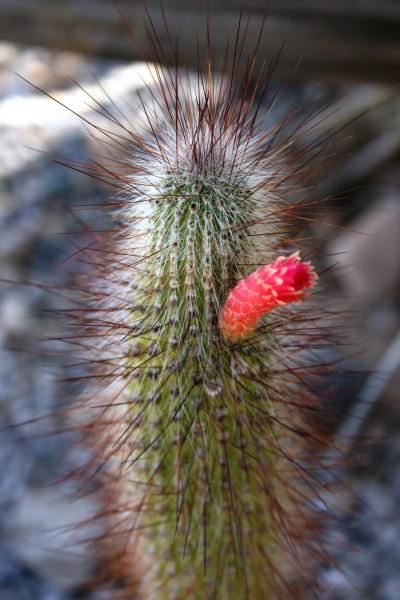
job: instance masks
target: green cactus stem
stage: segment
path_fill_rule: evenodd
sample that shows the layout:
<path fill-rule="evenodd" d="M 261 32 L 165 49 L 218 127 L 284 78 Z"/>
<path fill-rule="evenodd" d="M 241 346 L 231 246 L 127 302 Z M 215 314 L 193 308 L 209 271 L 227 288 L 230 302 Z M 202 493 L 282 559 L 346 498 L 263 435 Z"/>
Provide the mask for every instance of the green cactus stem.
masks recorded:
<path fill-rule="evenodd" d="M 220 311 L 236 282 L 282 253 L 288 221 L 294 209 L 288 205 L 289 184 L 297 178 L 286 164 L 287 141 L 277 143 L 280 127 L 265 132 L 255 96 L 262 80 L 254 80 L 255 56 L 251 56 L 240 79 L 237 63 L 221 77 L 213 73 L 212 60 L 198 77 L 158 68 L 154 89 L 140 98 L 135 115 L 145 121 L 141 131 L 130 131 L 121 123 L 118 131 L 107 135 L 107 143 L 119 151 L 119 160 L 96 168 L 123 187 L 114 216 L 121 228 L 103 243 L 101 259 L 96 255 L 95 297 L 96 333 L 90 350 L 101 382 L 87 392 L 106 401 L 93 427 L 95 448 L 108 473 L 112 494 L 107 498 L 111 537 L 119 535 L 124 542 L 112 568 L 119 576 L 126 598 L 214 600 L 272 600 L 301 597 L 299 579 L 311 586 L 315 520 L 310 509 L 315 483 L 312 469 L 304 467 L 303 444 L 324 444 L 307 426 L 304 414 L 316 400 L 301 382 L 301 372 L 289 348 L 300 335 L 308 345 L 304 312 L 285 307 L 265 316 L 248 338 L 231 343 L 220 331 Z"/>

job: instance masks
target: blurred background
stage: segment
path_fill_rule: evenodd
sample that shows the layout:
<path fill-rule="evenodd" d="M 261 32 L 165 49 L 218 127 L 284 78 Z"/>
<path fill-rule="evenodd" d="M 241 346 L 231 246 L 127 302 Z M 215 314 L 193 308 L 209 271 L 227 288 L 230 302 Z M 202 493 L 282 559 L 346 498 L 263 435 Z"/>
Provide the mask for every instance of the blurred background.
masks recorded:
<path fill-rule="evenodd" d="M 91 223 L 96 219 L 89 207 L 105 202 L 111 190 L 101 183 L 63 165 L 61 155 L 71 161 L 89 162 L 94 141 L 78 114 L 97 124 L 99 117 L 87 92 L 108 108 L 112 102 L 128 107 L 130 97 L 144 87 L 147 72 L 143 60 L 150 59 L 143 23 L 143 8 L 134 1 L 120 0 L 120 12 L 112 0 L 0 0 L 0 575 L 0 600 L 64 600 L 101 598 L 101 591 L 91 589 L 90 578 L 96 567 L 86 542 L 92 532 L 71 530 L 70 526 L 95 510 L 90 499 L 69 496 L 68 484 L 53 485 L 67 453 L 70 466 L 85 460 L 74 446 L 74 434 L 63 431 L 59 416 L 47 417 L 77 395 L 76 384 L 65 379 L 66 347 L 56 340 L 61 324 L 56 312 L 67 304 L 59 290 L 69 287 L 82 266 L 75 259 L 65 260 L 87 241 L 81 219 Z M 326 148 L 324 159 L 310 178 L 310 198 L 334 197 L 324 204 L 323 215 L 304 230 L 304 237 L 313 237 L 319 270 L 334 268 L 327 278 L 331 306 L 342 313 L 348 348 L 326 359 L 338 363 L 338 374 L 328 376 L 321 394 L 338 417 L 320 425 L 337 441 L 350 441 L 353 466 L 340 473 L 350 491 L 341 493 L 337 509 L 341 522 L 326 533 L 335 547 L 336 566 L 322 567 L 319 576 L 326 600 L 400 600 L 400 198 L 400 3 L 394 0 L 276 0 L 271 2 L 259 56 L 271 60 L 286 42 L 270 93 L 280 86 L 279 100 L 265 125 L 269 127 L 295 107 L 318 112 L 318 132 L 325 136 L 337 132 Z M 204 42 L 204 11 L 195 0 L 164 1 L 171 37 L 179 35 L 180 51 L 195 68 L 194 33 L 200 31 L 200 47 Z M 216 0 L 210 3 L 210 21 L 217 54 L 222 53 L 228 30 L 234 33 L 242 1 Z M 261 0 L 243 3 L 253 14 L 247 38 L 255 41 L 266 8 Z M 148 1 L 155 28 L 168 44 L 161 7 Z M 72 109 L 72 113 L 46 96 L 46 92 Z"/>

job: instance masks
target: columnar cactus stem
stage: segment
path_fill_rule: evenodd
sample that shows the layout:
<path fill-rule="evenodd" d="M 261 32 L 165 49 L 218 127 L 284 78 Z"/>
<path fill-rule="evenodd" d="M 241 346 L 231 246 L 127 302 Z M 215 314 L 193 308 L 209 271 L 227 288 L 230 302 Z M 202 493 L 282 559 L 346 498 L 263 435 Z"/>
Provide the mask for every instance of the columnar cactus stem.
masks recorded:
<path fill-rule="evenodd" d="M 249 89 L 255 65 L 252 56 L 240 86 L 234 85 L 233 76 L 216 78 L 210 66 L 196 78 L 159 69 L 156 90 L 142 103 L 145 125 L 142 133 L 129 132 L 124 125 L 113 138 L 123 152 L 117 163 L 125 169 L 114 178 L 123 185 L 116 215 L 122 227 L 102 247 L 96 291 L 98 321 L 93 352 L 100 377 L 113 383 L 94 392 L 108 400 L 92 429 L 110 476 L 115 513 L 111 520 L 111 536 L 119 532 L 126 543 L 120 562 L 128 565 L 120 576 L 126 583 L 125 597 L 180 599 L 261 600 L 296 597 L 299 572 L 305 581 L 310 577 L 306 559 L 316 542 L 309 537 L 314 525 L 309 503 L 314 476 L 302 464 L 302 441 L 321 442 L 307 427 L 301 412 L 314 401 L 305 391 L 299 392 L 295 362 L 286 351 L 286 340 L 294 337 L 290 309 L 281 307 L 302 298 L 317 279 L 311 267 L 294 254 L 284 260 L 281 246 L 287 213 L 288 171 L 284 161 L 285 145 L 275 148 L 276 131 L 265 132 L 258 123 L 255 96 Z M 136 577 L 129 570 L 140 565 L 142 580 L 138 590 Z M 300 313 L 296 312 L 296 327 L 299 332 Z M 107 333 L 99 344 L 101 329 Z M 128 584 L 131 575 L 136 591 Z"/>

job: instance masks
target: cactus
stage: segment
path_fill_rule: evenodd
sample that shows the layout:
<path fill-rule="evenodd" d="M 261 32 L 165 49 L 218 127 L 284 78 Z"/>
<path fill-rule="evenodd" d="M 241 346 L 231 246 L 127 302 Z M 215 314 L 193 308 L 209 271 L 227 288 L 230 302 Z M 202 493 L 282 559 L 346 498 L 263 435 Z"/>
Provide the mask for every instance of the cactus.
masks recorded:
<path fill-rule="evenodd" d="M 145 121 L 141 130 L 129 128 L 124 120 L 109 116 L 115 129 L 106 133 L 106 144 L 114 153 L 107 164 L 96 163 L 96 172 L 116 183 L 120 190 L 112 204 L 114 220 L 119 226 L 100 238 L 100 248 L 86 248 L 85 253 L 96 267 L 86 290 L 94 305 L 84 313 L 85 351 L 93 362 L 94 383 L 87 387 L 87 407 L 98 406 L 84 427 L 94 448 L 93 472 L 102 471 L 104 482 L 104 509 L 102 514 L 109 526 L 102 543 L 108 547 L 108 573 L 119 582 L 123 598 L 254 600 L 301 597 L 306 582 L 310 595 L 313 584 L 312 561 L 322 552 L 314 535 L 319 522 L 312 509 L 316 483 L 309 451 L 324 445 L 305 418 L 316 400 L 303 382 L 296 349 L 307 345 L 307 312 L 286 305 L 300 300 L 317 279 L 310 265 L 289 252 L 288 224 L 295 214 L 295 206 L 290 204 L 291 184 L 300 176 L 287 156 L 289 141 L 282 138 L 280 126 L 266 132 L 261 121 L 259 95 L 264 95 L 269 82 L 255 76 L 256 51 L 241 70 L 245 37 L 239 28 L 230 68 L 226 57 L 223 75 L 216 75 L 209 48 L 205 68 L 197 74 L 157 67 L 153 88 L 141 97 L 139 109 Z"/>

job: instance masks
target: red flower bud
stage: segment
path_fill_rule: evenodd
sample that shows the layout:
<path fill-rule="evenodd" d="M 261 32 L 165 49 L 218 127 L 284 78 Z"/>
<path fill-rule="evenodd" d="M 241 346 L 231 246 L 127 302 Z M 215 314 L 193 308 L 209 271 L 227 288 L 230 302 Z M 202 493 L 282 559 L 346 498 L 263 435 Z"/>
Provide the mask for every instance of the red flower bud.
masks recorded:
<path fill-rule="evenodd" d="M 220 327 L 223 334 L 227 339 L 234 341 L 242 339 L 250 335 L 263 315 L 277 307 L 300 301 L 307 295 L 306 290 L 316 285 L 317 276 L 311 264 L 301 260 L 298 251 L 287 258 L 280 256 L 274 262 L 262 267 L 240 281 L 229 294 L 228 298 L 222 309 L 220 317 Z"/>

